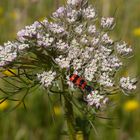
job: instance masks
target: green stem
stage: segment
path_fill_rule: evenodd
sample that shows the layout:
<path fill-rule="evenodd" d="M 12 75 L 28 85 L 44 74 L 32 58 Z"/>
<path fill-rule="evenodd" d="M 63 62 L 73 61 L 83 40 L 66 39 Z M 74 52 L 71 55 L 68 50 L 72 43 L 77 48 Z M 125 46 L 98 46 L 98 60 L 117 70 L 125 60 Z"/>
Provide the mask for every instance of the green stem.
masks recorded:
<path fill-rule="evenodd" d="M 63 80 L 63 77 L 61 77 L 61 86 L 62 92 L 64 92 L 63 96 L 64 98 L 64 102 L 65 114 L 66 118 L 67 126 L 69 137 L 70 140 L 76 140 L 76 136 L 75 125 L 75 121 L 73 109 L 72 103 L 70 102 L 71 98 L 70 100 L 67 96 L 69 96 L 69 94 L 67 90 L 65 90 L 65 84 Z"/>
<path fill-rule="evenodd" d="M 75 125 L 75 121 L 74 117 L 72 104 L 69 102 L 67 98 L 65 98 L 65 112 L 67 124 L 69 136 L 70 140 L 76 140 L 76 132 L 74 127 Z"/>

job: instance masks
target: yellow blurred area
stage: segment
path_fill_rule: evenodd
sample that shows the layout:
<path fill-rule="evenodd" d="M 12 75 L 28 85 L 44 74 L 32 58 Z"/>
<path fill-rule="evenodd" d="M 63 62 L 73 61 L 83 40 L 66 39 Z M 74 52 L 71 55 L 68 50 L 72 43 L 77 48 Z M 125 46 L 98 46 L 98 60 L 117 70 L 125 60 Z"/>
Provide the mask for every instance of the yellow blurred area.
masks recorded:
<path fill-rule="evenodd" d="M 27 0 L 20 0 L 20 3 L 23 5 L 27 5 L 29 1 Z"/>
<path fill-rule="evenodd" d="M 16 11 L 13 11 L 10 13 L 10 17 L 15 20 L 19 18 L 20 14 L 19 15 L 18 11 L 14 10 Z"/>
<path fill-rule="evenodd" d="M 3 7 L 0 7 L 0 17 L 2 15 L 4 11 Z"/>
<path fill-rule="evenodd" d="M 58 116 L 62 114 L 62 110 L 60 106 L 54 106 L 54 112 L 56 116 Z"/>
<path fill-rule="evenodd" d="M 6 20 L 4 18 L 0 18 L 0 25 L 4 25 Z"/>
<path fill-rule="evenodd" d="M 140 27 L 136 28 L 133 30 L 133 35 L 136 36 L 140 36 Z"/>
<path fill-rule="evenodd" d="M 5 101 L 0 104 L 0 110 L 2 111 L 8 108 L 9 104 L 8 101 Z M 1 99 L 0 101 L 1 102 Z"/>
<path fill-rule="evenodd" d="M 46 17 L 42 17 L 37 20 L 42 21 L 46 18 Z"/>
<path fill-rule="evenodd" d="M 83 133 L 80 131 L 79 130 L 76 134 L 76 140 L 84 140 L 83 137 Z"/>
<path fill-rule="evenodd" d="M 16 70 L 14 69 L 9 69 L 2 72 L 5 76 L 14 76 L 14 72 L 16 75 Z"/>
<path fill-rule="evenodd" d="M 136 100 L 127 100 L 129 101 L 125 102 L 123 107 L 126 112 L 129 112 L 134 111 L 138 109 L 139 109 L 139 102 Z"/>

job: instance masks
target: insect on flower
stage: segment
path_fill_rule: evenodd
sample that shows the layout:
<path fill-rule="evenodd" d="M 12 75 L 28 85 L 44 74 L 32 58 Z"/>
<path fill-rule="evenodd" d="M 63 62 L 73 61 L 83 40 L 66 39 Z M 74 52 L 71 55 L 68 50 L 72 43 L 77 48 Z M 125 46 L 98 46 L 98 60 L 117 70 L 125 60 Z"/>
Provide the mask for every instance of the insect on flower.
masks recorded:
<path fill-rule="evenodd" d="M 76 74 L 71 74 L 69 78 L 69 79 L 72 83 L 80 88 L 80 89 L 85 90 L 89 93 L 92 93 L 90 92 L 94 89 L 90 88 L 92 87 L 86 84 L 88 83 L 82 78 Z"/>

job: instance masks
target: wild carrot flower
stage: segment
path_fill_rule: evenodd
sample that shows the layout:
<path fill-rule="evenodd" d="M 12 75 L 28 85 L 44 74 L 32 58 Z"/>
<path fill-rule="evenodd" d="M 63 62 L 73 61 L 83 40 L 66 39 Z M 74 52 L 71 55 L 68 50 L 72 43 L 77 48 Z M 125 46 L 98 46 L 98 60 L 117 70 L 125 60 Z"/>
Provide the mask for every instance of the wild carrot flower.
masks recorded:
<path fill-rule="evenodd" d="M 68 0 L 67 3 L 69 5 L 75 6 L 79 5 L 82 1 L 83 0 Z"/>
<path fill-rule="evenodd" d="M 101 26 L 104 28 L 111 29 L 113 27 L 114 23 L 114 18 L 112 17 L 106 17 L 108 18 L 102 17 L 101 20 Z"/>
<path fill-rule="evenodd" d="M 18 56 L 18 53 L 20 53 L 25 49 L 29 48 L 29 44 L 22 43 L 21 45 L 21 43 L 8 41 L 9 42 L 4 43 L 4 46 L 0 46 L 0 67 L 4 66 L 15 60 Z"/>
<path fill-rule="evenodd" d="M 114 17 L 100 17 L 94 6 L 88 4 L 88 0 L 67 0 L 67 5 L 59 8 L 52 14 L 50 22 L 46 17 L 43 21 L 36 21 L 31 25 L 26 26 L 17 33 L 17 40 L 13 41 L 9 41 L 2 46 L 0 46 L 0 67 L 3 71 L 9 69 L 17 69 L 17 74 L 11 77 L 6 76 L 6 77 L 1 78 L 11 86 L 10 90 L 0 88 L 0 92 L 4 93 L 4 100 L 6 100 L 9 94 L 11 101 L 19 93 L 25 91 L 24 97 L 22 93 L 21 101 L 17 104 L 24 103 L 24 100 L 32 88 L 37 87 L 41 85 L 48 94 L 52 93 L 53 96 L 60 100 L 64 107 L 70 133 L 71 139 L 76 139 L 76 134 L 72 134 L 78 130 L 72 130 L 79 127 L 75 127 L 76 121 L 74 117 L 80 118 L 79 116 L 83 115 L 80 119 L 84 118 L 89 126 L 88 129 L 94 126 L 92 122 L 96 113 L 102 109 L 102 107 L 106 107 L 110 100 L 110 95 L 121 92 L 128 95 L 136 89 L 136 84 L 137 82 L 135 78 L 117 76 L 118 71 L 123 68 L 125 58 L 132 54 L 132 47 L 124 41 L 114 41 L 110 34 L 116 25 Z M 131 110 L 138 106 L 134 103 L 130 103 L 126 108 Z M 59 114 L 58 108 L 54 108 L 55 113 Z M 14 79 L 17 84 L 13 84 Z M 11 94 L 13 98 L 11 100 Z M 82 130 L 84 129 L 82 124 Z M 9 78 L 8 80 L 4 78 Z M 83 133 L 83 138 L 85 133 Z"/>
<path fill-rule="evenodd" d="M 27 77 L 26 78 L 35 82 L 39 83 L 46 88 L 51 88 L 55 87 L 57 82 L 57 87 L 62 90 L 68 90 L 76 93 L 79 92 L 77 86 L 70 84 L 71 82 L 69 77 L 76 72 L 78 76 L 85 80 L 86 84 L 92 89 L 89 93 L 83 88 L 84 96 L 83 102 L 86 101 L 88 106 L 95 106 L 95 108 L 99 108 L 107 102 L 108 98 L 108 94 L 115 89 L 122 91 L 127 94 L 136 89 L 136 83 L 134 79 L 121 77 L 119 81 L 116 81 L 116 75 L 119 70 L 123 65 L 123 60 L 124 56 L 129 56 L 132 52 L 132 48 L 124 41 L 114 41 L 110 35 L 110 32 L 114 29 L 115 25 L 115 19 L 112 17 L 99 17 L 95 7 L 91 5 L 88 5 L 86 1 L 82 0 L 68 0 L 67 5 L 59 8 L 53 13 L 51 19 L 52 19 L 50 23 L 47 18 L 42 21 L 36 21 L 31 25 L 26 26 L 17 33 L 18 38 L 17 39 L 18 41 L 4 43 L 4 47 L 0 45 L 0 66 L 3 67 L 10 65 L 11 68 L 15 66 L 19 69 L 27 63 L 36 67 L 37 67 L 34 72 L 30 72 L 30 74 L 25 73 L 26 70 L 22 71 Z M 83 81 L 77 85 L 80 87 Z M 29 61 L 23 61 L 28 58 Z M 61 86 L 63 82 L 64 86 Z"/>
<path fill-rule="evenodd" d="M 55 77 L 56 73 L 57 72 L 51 72 L 53 71 L 45 72 L 45 71 L 41 74 L 37 74 L 38 78 L 39 79 L 41 84 L 46 88 L 51 85 L 51 84 Z"/>
<path fill-rule="evenodd" d="M 123 43 L 117 43 L 116 45 L 116 49 L 119 54 L 123 55 L 127 55 L 131 53 L 132 52 L 132 48 L 130 46 L 129 48 L 126 42 L 121 42 Z"/>
<path fill-rule="evenodd" d="M 129 78 L 131 77 L 122 77 L 120 80 L 120 85 L 122 89 L 130 91 L 136 89 L 136 84 L 135 86 L 136 80 L 135 78 L 131 79 Z"/>

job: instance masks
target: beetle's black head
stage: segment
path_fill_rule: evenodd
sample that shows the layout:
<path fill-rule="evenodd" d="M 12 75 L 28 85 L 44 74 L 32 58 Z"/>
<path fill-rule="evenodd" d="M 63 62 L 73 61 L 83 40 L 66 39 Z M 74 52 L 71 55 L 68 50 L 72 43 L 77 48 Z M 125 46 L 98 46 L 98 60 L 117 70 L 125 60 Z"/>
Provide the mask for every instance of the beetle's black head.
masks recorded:
<path fill-rule="evenodd" d="M 86 85 L 85 88 L 86 91 L 91 92 L 92 90 L 92 88 L 90 86 Z"/>

